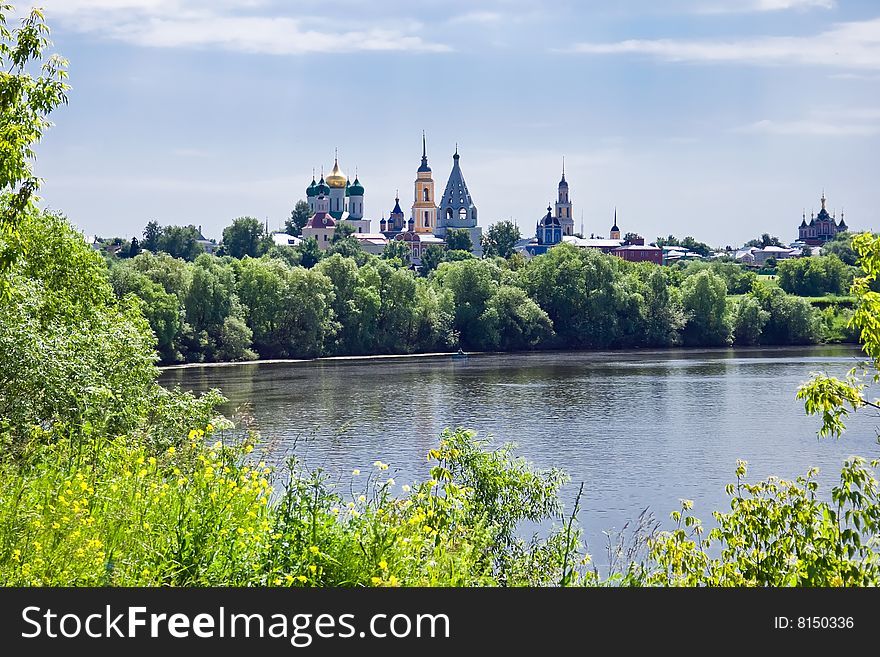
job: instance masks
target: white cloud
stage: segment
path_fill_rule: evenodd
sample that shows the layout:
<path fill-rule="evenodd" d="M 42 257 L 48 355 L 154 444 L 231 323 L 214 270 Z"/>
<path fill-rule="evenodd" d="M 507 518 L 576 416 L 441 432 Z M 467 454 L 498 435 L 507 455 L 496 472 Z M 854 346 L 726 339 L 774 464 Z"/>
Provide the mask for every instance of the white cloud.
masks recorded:
<path fill-rule="evenodd" d="M 737 129 L 738 132 L 758 134 L 809 136 L 831 136 L 835 137 L 858 136 L 870 136 L 880 134 L 880 125 L 855 124 L 851 125 L 845 125 L 814 120 L 777 121 L 764 119 Z"/>
<path fill-rule="evenodd" d="M 790 37 L 768 36 L 761 37 L 707 40 L 667 39 L 646 40 L 634 39 L 608 43 L 580 43 L 571 48 L 570 52 L 586 54 L 642 54 L 673 62 L 735 63 L 770 66 L 805 65 L 840 68 L 880 70 L 880 18 L 870 20 L 836 24 L 828 30 L 817 35 Z"/>
<path fill-rule="evenodd" d="M 727 2 L 713 3 L 709 4 L 701 3 L 697 10 L 698 13 L 714 14 L 719 13 L 740 13 L 767 12 L 789 10 L 807 10 L 816 8 L 823 9 L 833 9 L 836 5 L 835 0 L 752 0 L 748 2 L 741 0 L 734 0 Z"/>
<path fill-rule="evenodd" d="M 179 0 L 43 0 L 49 17 L 55 16 L 61 25 L 79 32 L 93 34 L 141 46 L 164 48 L 218 48 L 240 52 L 281 55 L 367 51 L 441 52 L 451 50 L 447 45 L 428 41 L 413 32 L 422 28 L 419 24 L 405 21 L 394 29 L 366 24 L 356 29 L 334 29 L 308 27 L 309 22 L 317 22 L 305 17 L 288 16 L 277 10 L 260 14 L 253 11 L 269 4 L 261 0 L 190 0 L 186 2 Z"/>
<path fill-rule="evenodd" d="M 487 24 L 500 22 L 503 18 L 502 13 L 490 11 L 473 11 L 456 16 L 450 19 L 449 23 L 468 23 Z"/>
<path fill-rule="evenodd" d="M 784 120 L 763 119 L 734 129 L 735 132 L 750 134 L 763 134 L 789 136 L 839 137 L 874 136 L 880 134 L 880 108 L 816 108 L 807 117 Z"/>

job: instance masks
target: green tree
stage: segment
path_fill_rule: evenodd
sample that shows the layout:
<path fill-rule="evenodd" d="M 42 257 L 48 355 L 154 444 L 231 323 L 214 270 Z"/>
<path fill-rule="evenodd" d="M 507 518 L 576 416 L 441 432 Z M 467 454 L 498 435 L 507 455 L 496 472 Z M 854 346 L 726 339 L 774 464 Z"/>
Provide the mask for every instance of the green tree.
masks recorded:
<path fill-rule="evenodd" d="M 421 259 L 421 263 L 419 267 L 419 273 L 424 277 L 428 277 L 432 271 L 436 270 L 444 260 L 445 250 L 443 246 L 435 244 L 428 247 L 422 254 Z"/>
<path fill-rule="evenodd" d="M 355 261 L 340 254 L 333 254 L 326 257 L 315 267 L 315 271 L 319 272 L 329 279 L 333 287 L 333 296 L 330 306 L 339 327 L 332 352 L 338 354 L 362 354 L 369 350 L 378 315 L 379 303 L 378 297 L 373 290 L 368 290 Z"/>
<path fill-rule="evenodd" d="M 732 321 L 733 325 L 734 343 L 738 345 L 755 345 L 759 343 L 763 329 L 770 317 L 770 313 L 762 309 L 761 305 L 753 295 L 744 295 L 734 306 Z"/>
<path fill-rule="evenodd" d="M 338 222 L 336 226 L 333 234 L 330 240 L 330 244 L 336 244 L 350 237 L 356 232 L 355 228 L 352 224 L 345 222 Z"/>
<path fill-rule="evenodd" d="M 705 243 L 695 240 L 692 236 L 687 236 L 681 240 L 680 245 L 690 251 L 696 252 L 705 257 L 707 257 L 713 253 L 712 247 Z"/>
<path fill-rule="evenodd" d="M 685 278 L 704 270 L 708 270 L 724 279 L 727 287 L 728 294 L 738 295 L 748 293 L 751 289 L 753 284 L 757 279 L 757 275 L 745 266 L 731 261 L 723 262 L 714 260 L 710 262 L 696 261 L 681 262 L 678 266 L 683 266 L 683 274 Z"/>
<path fill-rule="evenodd" d="M 238 294 L 246 310 L 247 323 L 253 333 L 253 344 L 262 358 L 291 358 L 320 356 L 331 345 L 338 326 L 332 313 L 333 289 L 331 281 L 322 273 L 300 267 L 291 268 L 279 260 L 259 258 L 242 260 L 238 284 Z"/>
<path fill-rule="evenodd" d="M 769 246 L 783 246 L 777 237 L 773 236 L 768 233 L 763 233 L 759 239 L 754 239 L 750 240 L 744 244 L 744 248 L 752 247 L 763 248 Z"/>
<path fill-rule="evenodd" d="M 675 236 L 670 234 L 668 237 L 657 237 L 655 241 L 655 245 L 662 248 L 664 246 L 681 246 L 680 241 Z"/>
<path fill-rule="evenodd" d="M 239 217 L 234 220 L 232 224 L 223 229 L 223 244 L 226 254 L 236 258 L 242 258 L 246 256 L 253 258 L 258 257 L 264 252 L 264 240 L 266 236 L 263 223 L 252 217 Z"/>
<path fill-rule="evenodd" d="M 485 326 L 486 334 L 483 347 L 507 351 L 533 348 L 543 342 L 551 342 L 553 330 L 549 317 L 522 289 L 502 284 L 487 303 L 481 322 Z"/>
<path fill-rule="evenodd" d="M 174 363 L 182 360 L 180 345 L 182 322 L 180 301 L 176 295 L 166 292 L 161 285 L 127 264 L 120 264 L 110 269 L 110 282 L 117 297 L 123 299 L 130 294 L 135 296 L 142 301 L 141 309 L 156 338 L 156 347 L 162 361 L 166 363 Z"/>
<path fill-rule="evenodd" d="M 382 259 L 389 261 L 396 260 L 400 266 L 408 267 L 411 262 L 411 250 L 407 243 L 402 240 L 392 239 L 388 241 L 383 250 Z"/>
<path fill-rule="evenodd" d="M 443 260 L 445 262 L 457 262 L 475 259 L 474 255 L 470 251 L 457 249 L 453 250 L 446 249 Z"/>
<path fill-rule="evenodd" d="M 784 291 L 801 296 L 822 296 L 828 294 L 840 295 L 848 292 L 853 279 L 853 268 L 848 266 L 836 255 L 824 256 L 783 260 L 777 267 L 778 284 Z"/>
<path fill-rule="evenodd" d="M 194 261 L 204 250 L 198 242 L 199 233 L 195 225 L 187 226 L 167 226 L 163 228 L 157 243 L 157 249 L 170 255 L 190 262 Z"/>
<path fill-rule="evenodd" d="M 369 262 L 364 269 L 371 288 L 377 292 L 379 301 L 378 315 L 376 319 L 375 344 L 380 353 L 394 354 L 411 353 L 417 348 L 415 337 L 418 327 L 416 309 L 412 301 L 417 297 L 418 287 L 414 274 L 410 270 L 393 267 L 389 261 L 378 259 Z"/>
<path fill-rule="evenodd" d="M 681 303 L 679 290 L 673 286 L 668 268 L 651 267 L 646 276 L 644 292 L 642 291 L 644 320 L 644 345 L 649 346 L 670 346 L 678 344 L 681 339 L 681 331 L 687 320 Z"/>
<path fill-rule="evenodd" d="M 344 222 L 338 222 L 331 240 L 330 245 L 325 254 L 325 257 L 329 255 L 338 254 L 344 257 L 353 259 L 360 265 L 364 264 L 367 259 L 367 255 L 363 250 L 358 239 L 354 236 L 356 231 L 354 227 L 350 223 Z"/>
<path fill-rule="evenodd" d="M 782 289 L 759 282 L 755 284 L 752 294 L 759 302 L 763 310 L 770 314 L 761 336 L 761 344 L 808 344 L 817 342 L 821 334 L 819 311 L 811 306 L 809 302 L 804 299 L 786 294 Z"/>
<path fill-rule="evenodd" d="M 852 245 L 852 234 L 846 231 L 835 234 L 833 239 L 823 245 L 821 251 L 822 255 L 836 255 L 841 261 L 850 266 L 856 266 L 858 255 Z"/>
<path fill-rule="evenodd" d="M 492 348 L 493 338 L 489 324 L 489 317 L 485 315 L 487 306 L 498 290 L 501 271 L 493 262 L 473 259 L 454 263 L 444 263 L 437 271 L 435 275 L 440 287 L 452 293 L 455 311 L 454 327 L 459 336 L 461 347 L 467 349 L 479 349 Z"/>
<path fill-rule="evenodd" d="M 619 258 L 598 253 L 591 249 L 579 249 L 572 245 L 564 243 L 556 246 L 547 253 L 529 260 L 519 273 L 519 283 L 548 315 L 557 334 L 559 346 L 582 348 L 606 348 L 625 345 L 621 337 L 623 333 L 622 326 L 633 309 L 626 299 L 628 295 L 623 275 L 630 264 Z"/>
<path fill-rule="evenodd" d="M 143 238 L 142 248 L 155 254 L 159 249 L 159 239 L 162 234 L 162 228 L 157 221 L 149 221 L 145 227 L 143 233 Z"/>
<path fill-rule="evenodd" d="M 682 301 L 687 320 L 683 333 L 685 345 L 711 346 L 729 344 L 731 337 L 731 328 L 726 301 L 727 289 L 723 279 L 709 271 L 703 271 L 686 279 L 682 286 Z"/>
<path fill-rule="evenodd" d="M 24 249 L 18 226 L 31 206 L 41 181 L 34 175 L 32 163 L 35 158 L 34 146 L 41 141 L 43 134 L 52 125 L 47 117 L 58 106 L 67 102 L 67 61 L 55 54 L 43 61 L 44 53 L 50 45 L 49 32 L 41 10 L 33 9 L 22 21 L 20 27 L 10 31 L 6 25 L 7 14 L 13 10 L 10 4 L 0 4 L 0 107 L 0 140 L 3 146 L 0 155 L 0 302 L 8 298 L 9 288 L 5 276 Z M 35 78 L 29 71 L 37 65 L 42 74 Z"/>
<path fill-rule="evenodd" d="M 469 252 L 473 251 L 473 244 L 469 232 L 465 229 L 448 229 L 446 237 L 446 245 L 448 250 L 459 250 Z"/>
<path fill-rule="evenodd" d="M 313 236 L 305 239 L 298 245 L 292 248 L 298 253 L 301 266 L 307 269 L 314 267 L 321 259 L 323 255 L 316 238 Z"/>
<path fill-rule="evenodd" d="M 30 438 L 34 427 L 56 428 L 77 436 L 87 424 L 96 430 L 123 433 L 136 430 L 152 396 L 155 374 L 155 339 L 133 296 L 119 302 L 114 296 L 103 258 L 92 250 L 63 217 L 31 208 L 19 217 L 18 230 L 21 245 L 28 256 L 13 263 L 8 273 L 10 285 L 8 300 L 0 305 L 0 433 L 10 430 L 16 441 Z M 12 447 L 6 443 L 4 453 Z"/>
<path fill-rule="evenodd" d="M 285 221 L 285 232 L 290 235 L 299 236 L 302 234 L 302 228 L 306 225 L 312 214 L 306 201 L 301 200 L 296 203 L 294 208 L 291 212 L 290 218 Z"/>
<path fill-rule="evenodd" d="M 521 238 L 519 228 L 511 221 L 505 220 L 497 222 L 489 227 L 487 233 L 482 236 L 482 244 L 484 256 L 488 257 L 499 256 L 503 258 L 509 258 L 514 252 L 514 247 Z"/>

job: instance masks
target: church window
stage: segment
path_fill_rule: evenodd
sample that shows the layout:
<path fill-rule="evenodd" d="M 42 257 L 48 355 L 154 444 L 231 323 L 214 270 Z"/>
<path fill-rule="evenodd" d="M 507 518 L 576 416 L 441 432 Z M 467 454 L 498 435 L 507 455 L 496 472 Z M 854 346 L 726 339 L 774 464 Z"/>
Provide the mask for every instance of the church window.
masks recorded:
<path fill-rule="evenodd" d="M 459 210 L 459 219 L 462 221 L 466 221 L 467 217 L 467 209 L 463 207 Z"/>
<path fill-rule="evenodd" d="M 429 201 L 429 190 L 426 186 L 426 188 L 424 188 L 424 201 Z"/>
<path fill-rule="evenodd" d="M 426 227 L 430 227 L 429 214 L 426 210 L 424 213 L 424 222 Z"/>

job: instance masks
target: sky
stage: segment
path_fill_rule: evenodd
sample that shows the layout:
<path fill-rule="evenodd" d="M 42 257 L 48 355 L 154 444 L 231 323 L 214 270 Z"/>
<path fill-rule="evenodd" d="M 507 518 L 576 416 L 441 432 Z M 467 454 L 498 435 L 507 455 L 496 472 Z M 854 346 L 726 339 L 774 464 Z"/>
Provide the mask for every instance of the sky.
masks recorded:
<path fill-rule="evenodd" d="M 140 233 L 147 222 L 201 226 L 206 237 L 217 239 L 236 216 L 254 216 L 279 229 L 316 171 L 330 171 L 336 149 L 342 169 L 365 186 L 365 216 L 376 220 L 390 212 L 398 189 L 404 209 L 411 205 L 424 131 L 438 196 L 447 182 L 455 147 L 483 229 L 498 220 L 513 219 L 527 237 L 555 197 L 564 158 L 577 232 L 607 236 L 616 207 L 620 229 L 647 237 L 689 235 L 716 246 L 738 245 L 765 232 L 793 241 L 803 213 L 818 212 L 823 190 L 830 209 L 853 229 L 880 229 L 880 4 L 875 0 L 652 0 L 527 2 L 523 0 L 316 1 L 240 0 L 41 0 L 56 52 L 70 60 L 70 103 L 52 114 L 54 125 L 38 148 L 35 170 L 44 180 L 43 205 L 62 212 L 86 234 L 129 237 Z"/>

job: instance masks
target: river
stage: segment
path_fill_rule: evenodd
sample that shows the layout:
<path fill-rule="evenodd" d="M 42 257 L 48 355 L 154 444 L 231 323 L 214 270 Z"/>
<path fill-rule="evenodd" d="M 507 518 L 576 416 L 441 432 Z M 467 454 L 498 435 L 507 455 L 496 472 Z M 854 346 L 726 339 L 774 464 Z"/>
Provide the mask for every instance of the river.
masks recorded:
<path fill-rule="evenodd" d="M 580 519 L 591 551 L 602 564 L 606 531 L 618 530 L 647 507 L 666 525 L 680 498 L 693 499 L 696 514 L 711 524 L 711 510 L 729 509 L 723 486 L 734 479 L 737 458 L 749 461 L 749 480 L 771 476 L 794 477 L 817 465 L 824 495 L 837 480 L 842 461 L 852 454 L 880 457 L 876 437 L 880 423 L 876 413 L 862 411 L 852 418 L 842 440 L 817 440 L 818 417 L 807 417 L 794 392 L 815 370 L 841 376 L 862 360 L 860 351 L 850 345 L 801 348 L 684 350 L 473 355 L 463 361 L 446 357 L 381 360 L 329 360 L 298 363 L 252 363 L 218 367 L 188 367 L 163 370 L 161 383 L 199 392 L 217 386 L 230 401 L 221 410 L 241 428 L 259 431 L 268 461 L 279 463 L 292 451 L 309 467 L 323 467 L 346 492 L 354 469 L 368 473 L 377 459 L 388 463 L 398 485 L 427 478 L 426 454 L 444 427 L 465 426 L 500 442 L 515 441 L 519 453 L 539 467 L 562 467 L 573 479 L 563 490 L 563 499 L 570 510 L 579 482 L 585 482 Z"/>

